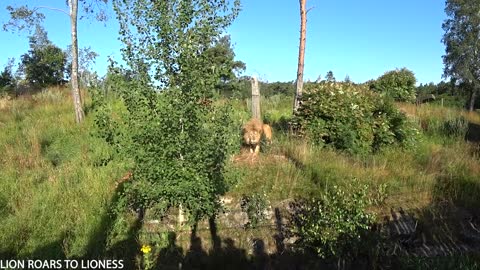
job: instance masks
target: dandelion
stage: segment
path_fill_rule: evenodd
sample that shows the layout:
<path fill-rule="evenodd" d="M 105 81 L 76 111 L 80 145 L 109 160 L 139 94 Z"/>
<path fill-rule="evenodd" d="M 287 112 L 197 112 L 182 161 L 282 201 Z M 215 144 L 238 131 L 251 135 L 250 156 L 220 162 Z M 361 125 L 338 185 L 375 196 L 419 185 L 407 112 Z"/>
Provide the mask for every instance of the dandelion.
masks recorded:
<path fill-rule="evenodd" d="M 151 246 L 147 245 L 143 245 L 141 249 L 141 252 L 145 254 L 147 254 L 151 252 Z"/>

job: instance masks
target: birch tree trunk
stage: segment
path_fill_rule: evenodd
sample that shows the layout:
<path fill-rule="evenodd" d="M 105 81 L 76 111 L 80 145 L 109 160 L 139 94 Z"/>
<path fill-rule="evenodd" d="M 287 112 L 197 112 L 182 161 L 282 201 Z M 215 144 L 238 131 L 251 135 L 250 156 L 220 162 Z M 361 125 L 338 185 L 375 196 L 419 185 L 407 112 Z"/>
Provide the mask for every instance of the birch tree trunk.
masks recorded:
<path fill-rule="evenodd" d="M 306 0 L 299 0 L 300 6 L 301 23 L 300 28 L 300 40 L 299 51 L 298 64 L 297 73 L 296 88 L 296 92 L 294 100 L 294 108 L 293 112 L 296 112 L 300 105 L 300 101 L 302 96 L 303 88 L 304 61 L 305 50 L 306 36 L 306 18 L 307 14 L 306 7 Z"/>
<path fill-rule="evenodd" d="M 71 79 L 72 95 L 74 104 L 75 116 L 76 122 L 79 123 L 83 121 L 84 117 L 84 112 L 82 107 L 82 103 L 79 86 L 78 69 L 78 51 L 77 28 L 78 4 L 78 0 L 68 0 L 70 11 L 71 30 L 72 42 L 72 53 L 72 66 Z"/>
<path fill-rule="evenodd" d="M 252 118 L 262 120 L 261 117 L 260 98 L 260 92 L 257 78 L 254 76 L 252 79 L 251 83 L 252 87 Z"/>

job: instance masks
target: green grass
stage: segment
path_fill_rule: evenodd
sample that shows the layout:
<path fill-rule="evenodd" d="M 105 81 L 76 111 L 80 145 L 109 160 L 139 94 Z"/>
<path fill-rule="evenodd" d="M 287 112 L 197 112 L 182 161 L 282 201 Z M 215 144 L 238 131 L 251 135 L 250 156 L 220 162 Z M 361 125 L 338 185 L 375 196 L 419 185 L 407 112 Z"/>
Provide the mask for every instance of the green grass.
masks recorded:
<path fill-rule="evenodd" d="M 244 168 L 244 179 L 231 191 L 232 197 L 249 192 L 266 192 L 272 202 L 298 197 L 315 197 L 331 185 L 342 185 L 355 179 L 368 184 L 374 194 L 380 185 L 386 185 L 387 200 L 377 211 L 386 212 L 392 207 L 401 207 L 422 208 L 436 200 L 454 200 L 472 209 L 480 204 L 474 195 L 480 187 L 480 163 L 470 144 L 463 141 L 465 130 L 465 122 L 457 123 L 457 119 L 461 117 L 475 122 L 479 117 L 473 113 L 468 113 L 448 108 L 430 106 L 417 108 L 407 107 L 411 110 L 417 110 L 417 114 L 410 117 L 419 124 L 423 121 L 432 121 L 442 118 L 438 128 L 424 129 L 415 148 L 403 149 L 396 147 L 388 147 L 377 153 L 364 157 L 356 157 L 327 148 L 316 147 L 298 138 L 292 137 L 277 129 L 274 135 L 274 143 L 266 149 L 255 164 L 246 163 L 239 166 Z M 277 95 L 262 101 L 262 105 L 265 109 L 263 115 L 271 116 L 272 126 L 276 127 L 281 119 L 288 119 L 291 114 L 291 100 L 287 98 L 279 101 Z M 248 103 L 237 104 L 234 109 L 248 115 Z M 445 131 L 444 123 L 450 123 L 449 130 Z M 403 109 L 410 105 L 400 104 Z"/>
<path fill-rule="evenodd" d="M 135 218 L 127 216 L 114 222 L 109 212 L 115 189 L 115 180 L 120 178 L 126 173 L 126 165 L 117 161 L 107 145 L 91 135 L 93 130 L 93 118 L 89 114 L 82 125 L 76 125 L 70 99 L 67 91 L 57 89 L 39 94 L 14 100 L 0 100 L 0 219 L 0 258 L 49 258 L 97 256 L 109 254 L 105 244 L 105 230 L 110 228 L 115 234 L 110 246 L 118 245 L 125 253 L 131 243 L 126 240 Z M 291 116 L 292 97 L 273 96 L 268 98 L 262 98 L 262 112 L 264 119 L 274 127 L 273 143 L 263 148 L 258 160 L 229 163 L 231 188 L 227 195 L 237 199 L 246 194 L 265 193 L 271 204 L 299 197 L 315 197 L 334 185 L 343 186 L 354 179 L 369 185 L 372 198 L 378 198 L 378 204 L 371 210 L 380 214 L 385 213 L 391 208 L 424 208 L 438 201 L 448 201 L 470 209 L 478 209 L 480 202 L 478 195 L 480 191 L 480 163 L 478 153 L 454 131 L 452 136 L 441 132 L 445 114 L 453 121 L 460 115 L 473 122 L 479 122 L 480 115 L 430 105 L 417 108 L 406 104 L 401 105 L 420 126 L 423 121 L 435 123 L 437 128 L 425 129 L 417 146 L 411 149 L 403 149 L 391 147 L 366 157 L 356 157 L 327 148 L 321 148 L 287 134 L 287 123 Z M 232 100 L 235 120 L 239 127 L 250 118 L 249 100 Z M 236 238 L 245 250 L 250 243 L 248 233 L 221 231 L 222 236 Z M 461 123 L 453 122 L 453 127 L 462 127 Z"/>
<path fill-rule="evenodd" d="M 93 248 L 92 237 L 102 222 L 113 191 L 114 180 L 119 178 L 124 171 L 121 165 L 112 162 L 105 166 L 98 166 L 100 159 L 108 155 L 108 149 L 102 141 L 91 136 L 91 118 L 81 125 L 74 124 L 74 116 L 70 100 L 66 97 L 67 92 L 57 91 L 11 101 L 1 112 L 0 154 L 0 198 L 2 223 L 0 223 L 0 254 L 14 254 L 19 257 L 57 258 L 64 257 L 83 257 Z"/>

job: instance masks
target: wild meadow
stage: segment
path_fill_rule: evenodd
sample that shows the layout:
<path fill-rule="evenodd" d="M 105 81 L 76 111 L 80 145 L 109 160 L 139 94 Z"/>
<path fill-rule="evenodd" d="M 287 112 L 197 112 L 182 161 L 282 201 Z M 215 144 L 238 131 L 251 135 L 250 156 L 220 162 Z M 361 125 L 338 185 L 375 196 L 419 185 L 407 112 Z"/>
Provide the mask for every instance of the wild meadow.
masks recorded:
<path fill-rule="evenodd" d="M 290 82 L 259 82 L 249 69 L 249 76 L 242 76 L 247 64 L 235 58 L 234 44 L 227 33 L 243 7 L 239 1 L 113 1 L 106 10 L 90 1 L 68 1 L 62 8 L 42 6 L 6 6 L 9 20 L 2 28 L 9 31 L 30 30 L 29 50 L 20 56 L 18 70 L 14 71 L 15 60 L 10 58 L 0 76 L 0 260 L 33 259 L 45 260 L 70 259 L 100 262 L 119 261 L 126 269 L 480 269 L 480 115 L 478 109 L 480 90 L 478 52 L 478 17 L 480 5 L 450 0 L 445 1 L 446 19 L 443 23 L 445 52 L 443 82 L 418 85 L 416 75 L 406 67 L 388 71 L 377 78 L 354 83 L 347 74 L 343 82 L 336 79 L 332 71 L 312 82 L 304 74 L 307 10 L 306 0 L 300 0 L 300 33 L 297 78 Z M 92 17 L 104 22 L 112 11 L 118 23 L 118 38 L 123 61 L 119 63 L 110 55 L 105 76 L 99 76 L 95 60 L 99 55 L 89 47 L 78 48 L 77 18 Z M 45 8 L 70 15 L 72 44 L 64 51 L 51 42 L 43 25 Z M 353 43 L 351 59 L 364 54 L 361 43 L 369 44 L 369 51 L 375 52 L 373 36 L 362 34 L 365 40 Z M 411 45 L 409 53 L 392 48 L 388 65 L 414 65 L 414 62 L 396 62 L 399 55 L 421 55 Z M 271 60 L 266 60 L 283 72 L 287 64 L 273 64 L 284 55 L 269 49 Z M 265 128 L 265 123 L 273 129 L 273 139 L 254 140 Z M 324 46 L 337 39 L 330 38 L 314 49 L 331 55 Z M 244 128 L 253 115 L 256 119 L 258 130 Z M 274 36 L 274 46 L 289 47 Z M 249 55 L 263 54 L 260 50 L 248 49 Z M 372 64 L 376 54 L 360 62 Z M 420 44 L 419 37 L 412 37 L 412 44 Z M 341 62 L 332 54 L 332 63 Z M 248 34 L 256 43 L 258 36 Z M 375 40 L 391 40 L 384 36 Z"/>
<path fill-rule="evenodd" d="M 435 213 L 446 207 L 467 213 L 478 213 L 480 185 L 480 166 L 478 145 L 465 139 L 470 124 L 480 124 L 478 112 L 466 113 L 459 109 L 426 104 L 419 106 L 402 103 L 395 104 L 417 128 L 417 144 L 413 147 L 388 146 L 368 155 L 357 155 L 313 143 L 290 132 L 287 124 L 291 119 L 292 98 L 284 95 L 275 95 L 261 99 L 263 117 L 274 129 L 273 144 L 262 144 L 262 152 L 256 157 L 242 156 L 239 142 L 237 151 L 226 164 L 230 188 L 222 197 L 238 202 L 244 198 L 260 198 L 255 205 L 259 210 L 248 217 L 260 216 L 255 227 L 241 228 L 217 222 L 218 236 L 230 239 L 230 244 L 243 251 L 243 266 L 248 267 L 249 259 L 255 257 L 255 253 L 250 253 L 252 237 L 264 238 L 266 251 L 275 251 L 275 241 L 271 239 L 276 229 L 268 226 L 260 214 L 264 209 L 280 207 L 297 198 L 317 198 L 339 186 L 347 197 L 361 186 L 365 186 L 369 207 L 365 210 L 375 216 L 375 222 L 380 224 L 396 209 L 412 210 L 422 224 L 430 224 L 436 220 L 428 218 L 426 213 Z M 140 247 L 148 244 L 160 250 L 169 238 L 149 227 L 148 221 L 138 226 L 135 212 L 119 213 L 116 208 L 119 181 L 128 171 L 131 165 L 116 157 L 111 147 L 95 135 L 94 116 L 88 113 L 85 122 L 80 125 L 74 123 L 68 90 L 60 88 L 51 88 L 35 94 L 14 99 L 2 99 L 0 111 L 0 148 L 2 155 L 0 161 L 0 198 L 2 222 L 0 226 L 0 258 L 97 258 L 114 257 L 129 260 L 128 267 L 141 267 L 142 257 Z M 232 105 L 233 117 L 239 132 L 242 123 L 249 119 L 249 99 L 230 99 L 223 101 Z M 181 257 L 189 251 L 189 226 L 172 228 L 169 233 L 175 233 L 179 252 L 174 256 Z M 209 226 L 200 223 L 198 235 L 203 239 L 204 254 L 212 254 L 215 245 L 210 242 Z M 459 261 L 472 269 L 478 266 L 471 257 L 460 257 Z M 414 260 L 410 266 L 422 268 L 422 261 Z M 221 257 L 209 258 L 208 262 L 222 261 Z M 88 97 L 85 104 L 87 109 L 92 101 Z"/>

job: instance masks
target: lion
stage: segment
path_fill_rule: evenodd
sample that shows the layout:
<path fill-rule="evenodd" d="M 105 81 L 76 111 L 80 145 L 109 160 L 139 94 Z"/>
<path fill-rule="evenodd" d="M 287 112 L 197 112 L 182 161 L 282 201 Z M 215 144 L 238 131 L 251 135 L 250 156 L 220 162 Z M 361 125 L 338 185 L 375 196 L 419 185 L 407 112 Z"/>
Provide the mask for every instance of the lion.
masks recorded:
<path fill-rule="evenodd" d="M 263 133 L 265 138 L 267 142 L 267 144 L 270 144 L 272 141 L 272 130 L 270 126 L 271 125 L 265 124 L 263 124 Z"/>
<path fill-rule="evenodd" d="M 249 147 L 250 153 L 258 154 L 260 150 L 260 143 L 263 134 L 268 143 L 271 143 L 272 137 L 272 130 L 270 126 L 266 124 L 263 124 L 259 119 L 251 118 L 243 127 L 243 136 L 244 144 Z"/>

